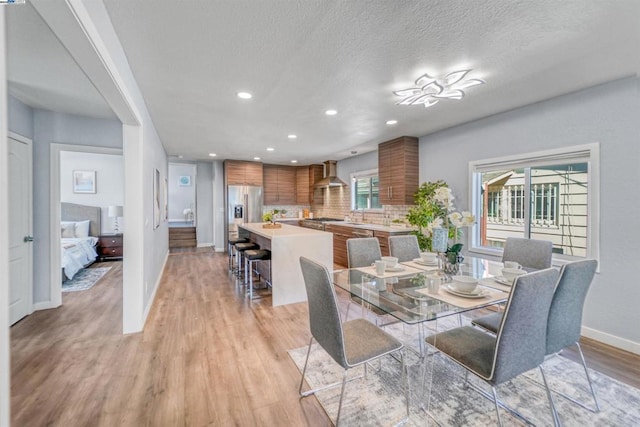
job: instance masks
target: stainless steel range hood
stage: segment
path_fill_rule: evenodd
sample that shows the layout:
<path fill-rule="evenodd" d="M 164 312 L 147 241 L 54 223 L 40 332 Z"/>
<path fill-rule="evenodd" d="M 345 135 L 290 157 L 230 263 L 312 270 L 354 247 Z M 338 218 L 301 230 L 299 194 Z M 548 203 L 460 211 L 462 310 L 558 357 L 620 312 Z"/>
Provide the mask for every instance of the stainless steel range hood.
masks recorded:
<path fill-rule="evenodd" d="M 317 182 L 314 186 L 316 188 L 322 188 L 333 187 L 346 186 L 348 185 L 337 177 L 337 161 L 333 160 L 329 160 L 324 162 L 325 167 L 324 170 L 324 178 Z"/>

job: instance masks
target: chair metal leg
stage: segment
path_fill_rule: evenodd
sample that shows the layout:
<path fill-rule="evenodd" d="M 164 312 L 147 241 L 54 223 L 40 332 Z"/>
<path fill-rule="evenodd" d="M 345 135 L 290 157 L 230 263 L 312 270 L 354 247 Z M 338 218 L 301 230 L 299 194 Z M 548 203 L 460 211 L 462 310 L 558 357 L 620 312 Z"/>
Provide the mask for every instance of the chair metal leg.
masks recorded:
<path fill-rule="evenodd" d="M 543 379 L 547 396 L 550 405 L 553 421 L 554 419 L 554 426 L 559 427 L 561 426 L 561 422 L 554 403 L 551 392 L 548 386 L 546 379 L 542 366 L 539 366 L 540 371 Z"/>
<path fill-rule="evenodd" d="M 596 396 L 594 387 L 590 378 L 583 353 L 580 346 L 579 342 L 575 342 L 576 346 L 577 346 L 585 373 L 590 389 L 595 405 L 595 411 L 591 410 L 593 412 L 599 412 L 600 410 L 599 404 Z M 583 404 L 582 406 L 586 408 Z M 569 399 L 572 400 L 574 399 Z M 578 403 L 580 402 L 575 402 Z"/>
<path fill-rule="evenodd" d="M 311 337 L 307 353 L 305 360 L 305 364 L 304 365 L 300 384 L 299 388 L 299 392 L 300 396 L 305 397 L 313 393 L 305 392 L 303 395 L 302 391 L 306 370 L 313 341 L 313 337 Z"/>
<path fill-rule="evenodd" d="M 336 419 L 336 423 L 335 426 L 338 427 L 339 423 L 342 405 L 347 379 L 347 372 L 348 372 L 345 368 L 343 376 L 341 392 L 339 402 L 339 406 L 337 415 Z"/>
<path fill-rule="evenodd" d="M 497 416 L 498 424 L 501 427 L 502 427 L 501 419 L 499 409 L 499 400 L 497 394 L 497 392 L 495 386 L 492 386 L 493 400 L 494 400 L 495 408 Z"/>

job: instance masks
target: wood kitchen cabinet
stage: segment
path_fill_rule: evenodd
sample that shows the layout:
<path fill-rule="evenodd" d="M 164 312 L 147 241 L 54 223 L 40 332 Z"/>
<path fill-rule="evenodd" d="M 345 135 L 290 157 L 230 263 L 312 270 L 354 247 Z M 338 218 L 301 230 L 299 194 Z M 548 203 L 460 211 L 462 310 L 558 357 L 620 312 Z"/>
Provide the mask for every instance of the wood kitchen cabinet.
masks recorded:
<path fill-rule="evenodd" d="M 329 224 L 325 224 L 325 231 L 333 233 L 333 258 L 334 264 L 337 264 L 341 266 L 347 267 L 348 265 L 347 249 L 346 244 L 347 239 L 355 237 L 352 233 L 353 227 Z"/>
<path fill-rule="evenodd" d="M 320 205 L 324 203 L 324 190 L 319 188 L 314 187 L 315 183 L 323 179 L 324 175 L 324 165 L 318 164 L 313 164 L 309 166 L 309 203 L 313 205 Z"/>
<path fill-rule="evenodd" d="M 226 185 L 246 185 L 263 186 L 263 164 L 259 162 L 255 162 L 232 160 L 224 160 L 224 169 Z"/>
<path fill-rule="evenodd" d="M 264 205 L 296 205 L 296 168 L 290 166 L 268 165 L 263 165 L 264 199 Z"/>
<path fill-rule="evenodd" d="M 414 137 L 403 136 L 399 138 L 379 144 L 378 151 L 379 195 L 381 205 L 412 205 L 414 202 L 414 195 L 419 186 L 418 177 L 418 139 Z"/>
<path fill-rule="evenodd" d="M 310 179 L 309 166 L 300 166 L 296 168 L 296 203 L 299 205 L 306 205 L 310 204 Z"/>

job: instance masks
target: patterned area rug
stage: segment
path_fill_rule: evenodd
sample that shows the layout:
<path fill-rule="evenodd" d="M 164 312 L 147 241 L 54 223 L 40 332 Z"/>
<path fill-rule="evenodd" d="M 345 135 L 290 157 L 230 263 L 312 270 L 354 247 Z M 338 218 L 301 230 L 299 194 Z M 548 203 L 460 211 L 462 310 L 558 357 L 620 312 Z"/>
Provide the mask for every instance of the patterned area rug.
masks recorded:
<path fill-rule="evenodd" d="M 71 292 L 87 290 L 94 286 L 112 267 L 99 267 L 97 268 L 85 268 L 80 271 L 70 280 L 64 281 L 62 284 L 62 292 Z"/>
<path fill-rule="evenodd" d="M 433 425 L 433 421 L 426 412 L 426 407 L 441 426 L 475 426 L 498 425 L 493 403 L 479 394 L 473 387 L 463 388 L 464 369 L 442 355 L 429 356 L 425 366 L 413 352 L 407 350 L 404 355 L 408 365 L 410 390 L 410 416 L 406 426 L 420 426 Z M 405 416 L 404 393 L 400 376 L 400 363 L 387 356 L 380 365 L 375 361 L 373 368 L 369 367 L 367 377 L 347 383 L 341 417 L 341 425 L 358 426 L 392 426 Z M 601 409 L 599 413 L 592 413 L 574 404 L 554 393 L 554 401 L 564 426 L 640 426 L 640 390 L 628 386 L 595 371 L 589 371 L 594 382 Z M 499 398 L 510 407 L 516 409 L 536 426 L 553 426 L 549 407 L 539 370 L 535 369 L 498 387 Z M 591 407 L 592 402 L 582 366 L 562 357 L 551 357 L 544 364 L 545 373 L 552 389 L 568 394 Z M 321 347 L 314 343 L 307 370 L 307 384 L 312 388 L 342 380 L 342 370 Z M 315 394 L 325 411 L 335 424 L 341 387 L 335 387 Z M 290 357 L 302 372 L 307 346 L 289 351 Z M 526 423 L 501 409 L 502 422 L 504 426 L 522 426 Z M 491 393 L 491 389 L 483 382 L 469 374 L 471 384 Z M 363 375 L 363 367 L 350 369 L 349 378 Z M 425 387 L 421 386 L 426 377 Z M 397 330 L 390 332 L 396 335 Z"/>

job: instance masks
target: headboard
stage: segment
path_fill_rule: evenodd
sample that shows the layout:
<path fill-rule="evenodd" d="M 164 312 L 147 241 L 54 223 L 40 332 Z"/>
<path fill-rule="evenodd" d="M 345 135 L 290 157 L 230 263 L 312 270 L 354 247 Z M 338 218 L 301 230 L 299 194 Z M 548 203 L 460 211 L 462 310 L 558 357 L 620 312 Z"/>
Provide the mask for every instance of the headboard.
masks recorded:
<path fill-rule="evenodd" d="M 61 205 L 61 221 L 77 221 L 90 220 L 89 236 L 99 236 L 101 233 L 101 208 L 99 207 L 74 204 L 62 202 Z"/>

